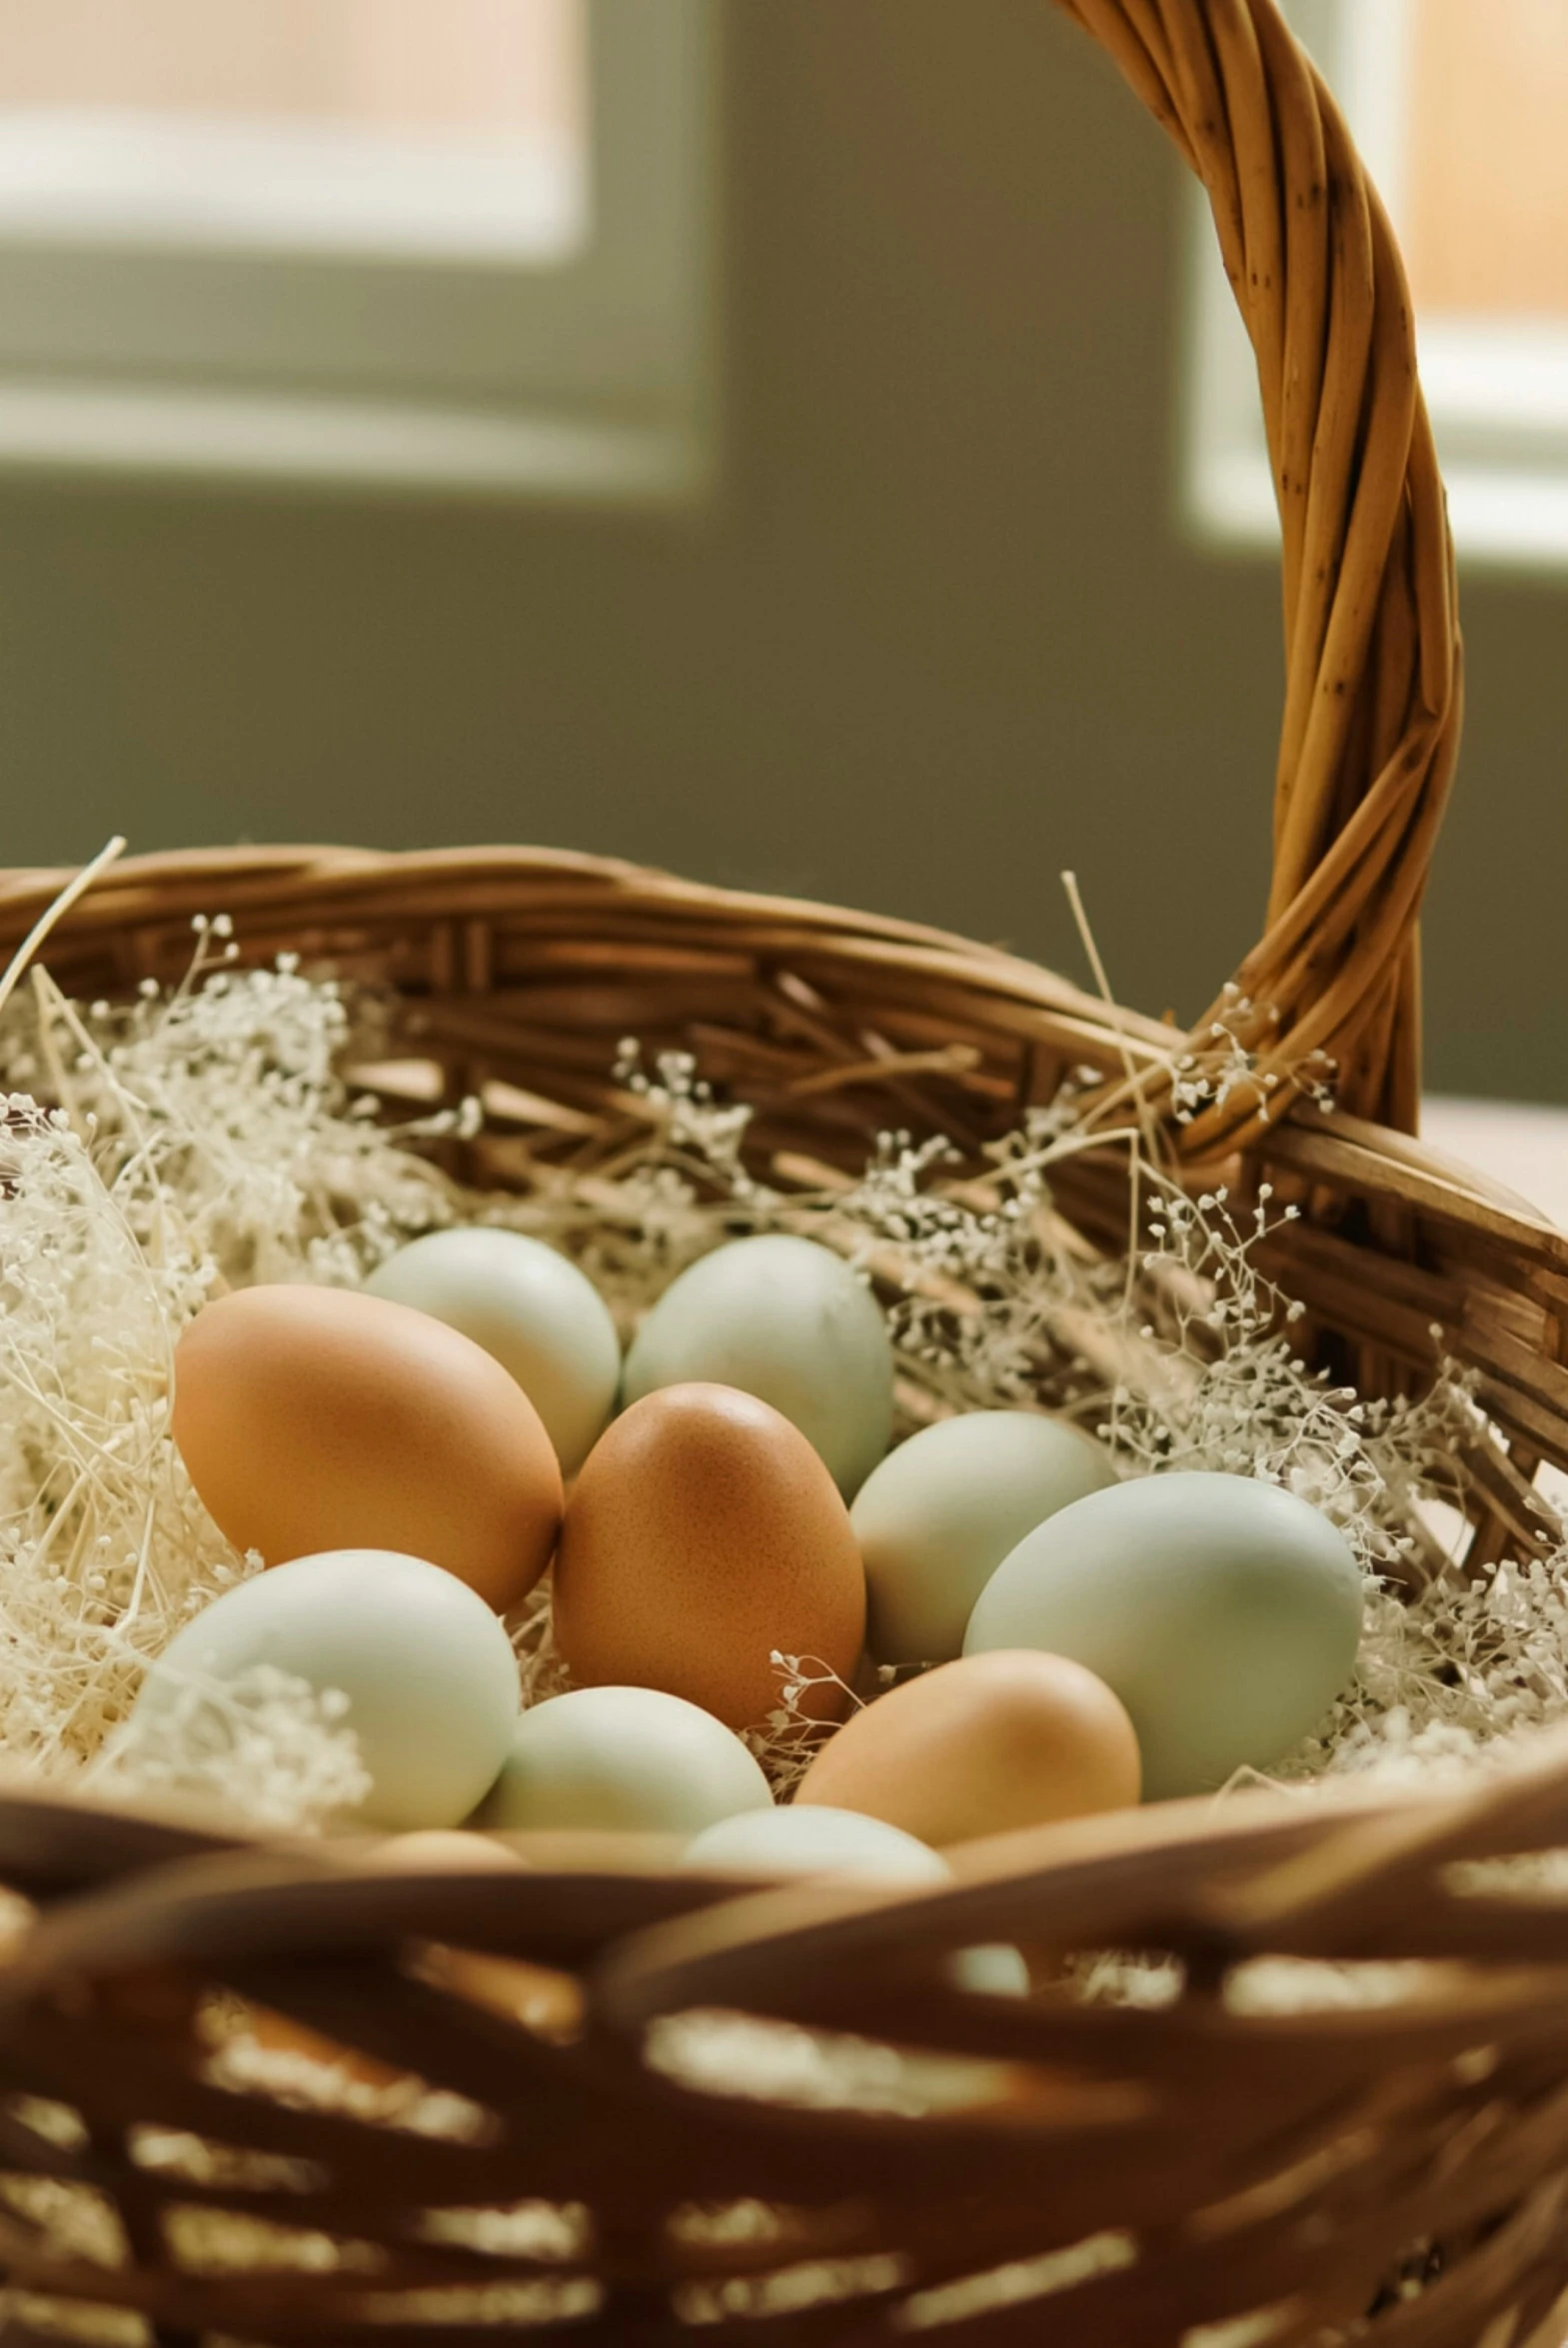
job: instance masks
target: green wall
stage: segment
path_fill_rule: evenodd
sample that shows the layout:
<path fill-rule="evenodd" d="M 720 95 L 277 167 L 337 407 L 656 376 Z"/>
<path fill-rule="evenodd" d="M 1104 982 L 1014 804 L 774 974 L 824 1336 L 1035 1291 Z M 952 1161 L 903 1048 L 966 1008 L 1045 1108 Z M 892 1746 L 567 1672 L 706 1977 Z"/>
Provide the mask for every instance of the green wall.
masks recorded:
<path fill-rule="evenodd" d="M 1080 969 L 1055 876 L 1076 867 L 1118 991 L 1145 1009 L 1193 1013 L 1249 942 L 1264 888 L 1269 784 L 1280 684 L 1276 579 L 1269 565 L 1190 551 L 1170 520 L 1183 211 L 1179 173 L 1151 124 L 1085 40 L 1039 0 L 725 0 L 725 489 L 710 512 L 680 517 L 0 479 L 0 862 L 79 858 L 118 827 L 138 846 L 328 837 L 386 846 L 511 837 L 616 851 L 726 881 L 774 886 L 929 918 Z M 1430 1078 L 1443 1088 L 1568 1101 L 1568 959 L 1560 926 L 1568 859 L 1568 594 L 1553 584 L 1466 583 L 1471 705 L 1465 762 L 1428 919 Z"/>

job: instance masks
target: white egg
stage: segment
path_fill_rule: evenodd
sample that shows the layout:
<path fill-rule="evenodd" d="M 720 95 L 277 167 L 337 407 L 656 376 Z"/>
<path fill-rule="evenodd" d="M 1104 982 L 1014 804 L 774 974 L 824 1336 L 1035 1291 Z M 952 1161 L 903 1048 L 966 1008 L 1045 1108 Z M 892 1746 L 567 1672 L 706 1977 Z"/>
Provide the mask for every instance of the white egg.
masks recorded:
<path fill-rule="evenodd" d="M 939 1854 L 903 1830 L 860 1813 L 819 1805 L 751 1811 L 721 1820 L 700 1833 L 686 1850 L 685 1865 L 699 1870 L 777 1876 L 846 1873 L 873 1880 L 915 1882 L 950 1880 L 951 1869 Z"/>
<path fill-rule="evenodd" d="M 824 1805 L 790 1806 L 746 1812 L 723 1820 L 698 1834 L 684 1853 L 684 1865 L 697 1871 L 777 1879 L 793 1876 L 848 1875 L 861 1880 L 912 1884 L 951 1881 L 953 1872 L 944 1857 L 905 1831 L 863 1814 Z M 1006 1944 L 988 1944 L 955 1951 L 944 1967 L 954 1984 L 974 1994 L 1023 1995 L 1031 1985 L 1020 1951 Z"/>
<path fill-rule="evenodd" d="M 1003 1996 L 1027 1996 L 1032 1987 L 1027 1964 L 1019 1949 L 1009 1944 L 992 1944 L 975 1945 L 959 1952 L 951 1963 L 955 1983 L 972 1994 Z"/>
<path fill-rule="evenodd" d="M 885 1452 L 892 1427 L 893 1360 L 884 1318 L 870 1290 L 837 1254 L 813 1241 L 784 1233 L 734 1241 L 701 1258 L 682 1273 L 645 1317 L 627 1354 L 624 1393 L 628 1404 L 659 1388 L 692 1381 L 728 1383 L 771 1403 L 811 1441 L 845 1495 L 853 1492 Z"/>
<path fill-rule="evenodd" d="M 526 1234 L 485 1225 L 433 1231 L 409 1243 L 380 1264 L 365 1283 L 370 1292 L 424 1312 L 469 1336 L 504 1366 L 534 1403 L 554 1444 L 564 1473 L 574 1474 L 613 1413 L 621 1372 L 620 1342 L 613 1316 L 592 1282 L 565 1255 Z"/>
<path fill-rule="evenodd" d="M 1320 1511 L 1282 1488 L 1249 1478 L 1193 1471 L 1157 1474 L 1096 1492 L 1060 1511 L 1024 1537 L 986 1584 L 971 1615 L 964 1652 L 1034 1647 L 1079 1661 L 1113 1688 L 1131 1718 L 1142 1754 L 1144 1798 L 1164 1798 L 1217 1788 L 1244 1765 L 1263 1768 L 1278 1760 L 1319 1722 L 1354 1670 L 1365 1595 L 1355 1558 L 1339 1532 Z"/>
<path fill-rule="evenodd" d="M 454 1575 L 425 1561 L 388 1550 L 331 1551 L 281 1564 L 225 1591 L 179 1631 L 150 1671 L 138 1701 L 137 1712 L 194 1706 L 256 1666 L 267 1666 L 348 1698 L 347 1724 L 355 1733 L 373 1787 L 354 1822 L 394 1830 L 458 1825 L 472 1811 L 502 1768 L 520 1702 L 519 1674 L 509 1638 L 494 1610 Z"/>
<path fill-rule="evenodd" d="M 764 1771 L 741 1739 L 711 1714 L 683 1698 L 643 1687 L 608 1685 L 568 1691 L 526 1711 L 516 1724 L 504 1766 L 478 1822 L 491 1830 L 584 1829 L 691 1833 L 741 1811 L 770 1809 L 773 1797 Z"/>
<path fill-rule="evenodd" d="M 1108 1455 L 1099 1443 L 1065 1421 L 1031 1412 L 1000 1410 L 965 1413 L 931 1424 L 902 1443 L 874 1468 L 854 1500 L 850 1517 L 865 1567 L 868 1595 L 867 1650 L 881 1663 L 944 1662 L 960 1655 L 970 1611 L 991 1574 L 1028 1531 L 1060 1508 L 1117 1480 Z"/>

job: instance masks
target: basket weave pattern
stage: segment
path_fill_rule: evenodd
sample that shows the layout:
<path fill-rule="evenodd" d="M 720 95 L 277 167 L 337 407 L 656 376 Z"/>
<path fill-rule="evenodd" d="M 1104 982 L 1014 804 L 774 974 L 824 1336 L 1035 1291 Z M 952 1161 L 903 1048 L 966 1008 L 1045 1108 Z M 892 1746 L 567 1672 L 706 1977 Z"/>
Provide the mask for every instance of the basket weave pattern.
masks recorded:
<path fill-rule="evenodd" d="M 1568 2280 L 1568 1911 L 1504 1896 L 1458 1864 L 1568 1841 L 1568 1738 L 1542 1736 L 1528 1770 L 1443 1793 L 1175 1804 L 974 1847 L 949 1890 L 733 1890 L 542 1845 L 527 1876 L 420 1874 L 316 1849 L 255 1846 L 19 1788 L 0 1801 L 0 1875 L 41 1909 L 0 1968 L 0 2179 L 59 2179 L 105 2195 L 124 2228 L 123 2263 L 99 2268 L 65 2252 L 25 2195 L 0 2221 L 9 2342 L 57 2339 L 44 2303 L 136 2310 L 157 2342 L 413 2342 L 575 2336 L 656 2345 L 708 2334 L 788 2343 L 944 2338 L 1174 2348 L 1196 2328 L 1273 2310 L 1241 2338 L 1292 2348 L 1352 2334 L 1394 2348 L 1524 2348 Z M 1087 1065 L 1107 1122 L 1158 1118 L 1172 1158 L 1285 1187 L 1308 1211 L 1276 1237 L 1276 1274 L 1308 1307 L 1313 1341 L 1375 1394 L 1421 1381 L 1445 1352 L 1472 1368 L 1493 1423 L 1469 1457 L 1478 1558 L 1543 1545 L 1551 1529 L 1530 1488 L 1539 1461 L 1568 1465 L 1568 1238 L 1412 1140 L 1417 1086 L 1416 914 L 1459 735 L 1460 679 L 1450 548 L 1401 271 L 1389 228 L 1330 99 L 1266 0 L 1069 0 L 1209 187 L 1224 258 L 1255 344 L 1283 521 L 1287 691 L 1276 793 L 1274 882 L 1264 939 L 1190 1040 L 1000 953 L 889 920 L 719 892 L 603 860 L 519 850 L 393 858 L 330 850 L 191 855 L 126 865 L 77 906 L 48 947 L 60 983 L 91 997 L 181 975 L 194 912 L 230 912 L 253 959 L 285 951 L 397 993 L 407 1051 L 428 1061 L 452 1102 L 488 1090 L 503 1105 L 463 1172 L 504 1185 L 522 1132 L 537 1155 L 616 1128 L 629 1110 L 610 1073 L 621 1037 L 687 1051 L 754 1105 L 757 1158 L 774 1181 L 861 1166 L 878 1131 L 942 1132 L 973 1156 Z M 722 2007 L 1008 2066 L 1001 2100 L 927 2115 L 796 2107 L 699 2091 L 644 2061 L 649 2026 L 693 2007 Z M 201 1990 L 228 1991 L 470 2101 L 477 2127 L 443 2135 L 281 2102 L 214 2075 L 192 2021 Z M 1169 1959 L 1169 1997 L 1144 2006 L 966 1996 L 940 1957 L 983 1941 L 1018 1942 L 1046 1981 L 1087 1952 L 1129 1948 Z M 174 2221 L 194 2208 L 358 2245 L 350 2261 L 201 2268 Z M 1238 1996 L 1239 1967 L 1279 1955 L 1380 1968 L 1378 1994 L 1279 2013 Z M 458 2238 L 431 2215 L 536 2200 L 585 2207 L 579 2239 L 560 2254 Z M 1119 1247 L 1127 1225 L 1125 1157 L 1111 1149 L 1064 1165 L 1056 1202 L 1094 1244 Z M 1258 1081 L 1175 1123 L 1177 1088 L 1237 1043 L 1257 1055 Z M 150 2153 L 150 2128 L 259 2156 L 195 2178 Z M 0 946 L 24 936 L 61 877 L 0 879 Z M 548 2027 L 518 2020 L 512 1964 L 551 1969 Z M 695 2205 L 770 2205 L 767 2233 L 693 2222 Z M 1334 1114 L 1304 1096 L 1320 1054 L 1336 1063 Z M 827 2266 L 839 2296 L 790 2295 L 793 2270 Z M 942 2298 L 946 2285 L 1012 2266 L 990 2291 Z M 768 2322 L 742 2312 L 746 2290 L 773 2275 Z M 61 2130 L 28 2097 L 70 2106 L 82 2127 Z M 503 1961 L 484 1974 L 454 1972 L 452 1950 Z"/>

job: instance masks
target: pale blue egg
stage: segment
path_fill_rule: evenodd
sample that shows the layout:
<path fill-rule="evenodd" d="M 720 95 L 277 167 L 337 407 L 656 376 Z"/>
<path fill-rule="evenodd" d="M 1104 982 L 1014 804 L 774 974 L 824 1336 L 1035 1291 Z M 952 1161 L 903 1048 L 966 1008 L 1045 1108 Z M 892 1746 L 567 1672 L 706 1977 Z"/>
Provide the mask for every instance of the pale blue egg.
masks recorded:
<path fill-rule="evenodd" d="M 1216 1789 L 1242 1767 L 1267 1768 L 1317 1726 L 1354 1672 L 1365 1595 L 1359 1567 L 1344 1537 L 1318 1509 L 1278 1486 L 1246 1477 L 1187 1470 L 1124 1482 L 1076 1501 L 1031 1531 L 1005 1558 L 974 1604 L 963 1651 L 1032 1647 L 1073 1658 L 1108 1683 L 1128 1711 L 1142 1750 L 1144 1798 L 1156 1799 Z"/>
<path fill-rule="evenodd" d="M 751 1811 L 722 1820 L 695 1837 L 685 1852 L 685 1865 L 706 1873 L 749 1875 L 766 1879 L 846 1875 L 869 1882 L 921 1884 L 953 1880 L 948 1860 L 906 1831 L 867 1815 L 821 1804 Z M 1018 1949 L 1002 1943 L 957 1950 L 944 1968 L 955 1985 L 975 1994 L 1019 1996 L 1029 1991 L 1028 1970 Z"/>
<path fill-rule="evenodd" d="M 825 1805 L 778 1807 L 726 1818 L 699 1834 L 687 1848 L 684 1863 L 701 1871 L 744 1873 L 771 1877 L 846 1873 L 865 1879 L 895 1882 L 937 1882 L 950 1880 L 951 1870 L 940 1854 L 901 1829 L 866 1815 Z"/>
<path fill-rule="evenodd" d="M 504 1366 L 533 1402 L 557 1451 L 564 1475 L 574 1475 L 613 1412 L 621 1373 L 621 1347 L 611 1310 L 587 1276 L 561 1252 L 526 1234 L 491 1226 L 465 1226 L 428 1233 L 397 1249 L 364 1283 L 370 1292 L 426 1313 L 467 1335 Z"/>
<path fill-rule="evenodd" d="M 839 1255 L 814 1241 L 786 1234 L 770 1234 L 734 1241 L 699 1259 L 680 1275 L 643 1319 L 627 1355 L 623 1393 L 628 1404 L 657 1389 L 693 1381 L 729 1384 L 772 1404 L 811 1442 L 846 1496 L 853 1493 L 887 1449 L 893 1423 L 893 1357 L 884 1317 L 868 1287 Z"/>
<path fill-rule="evenodd" d="M 346 1723 L 354 1732 L 373 1787 L 354 1822 L 393 1830 L 455 1826 L 467 1817 L 501 1770 L 520 1705 L 519 1673 L 508 1635 L 492 1608 L 452 1572 L 399 1552 L 357 1548 L 308 1556 L 278 1565 L 223 1592 L 180 1630 L 147 1675 L 136 1709 L 186 1706 L 263 1664 L 348 1699 Z"/>
<path fill-rule="evenodd" d="M 738 1735 L 695 1703 L 657 1689 L 606 1684 L 568 1691 L 528 1709 L 516 1723 L 504 1765 L 477 1822 L 491 1830 L 574 1829 L 689 1834 L 742 1811 L 771 1811 L 773 1795 L 760 1764 Z"/>
<path fill-rule="evenodd" d="M 922 1429 L 889 1453 L 873 1470 L 855 1497 L 850 1516 L 866 1572 L 868 1600 L 867 1648 L 878 1662 L 896 1664 L 942 1662 L 959 1656 L 970 1612 L 990 1575 L 1023 1536 L 1055 1511 L 1117 1480 L 1108 1453 L 1093 1438 L 1061 1419 L 1022 1410 L 994 1410 L 955 1415 Z"/>

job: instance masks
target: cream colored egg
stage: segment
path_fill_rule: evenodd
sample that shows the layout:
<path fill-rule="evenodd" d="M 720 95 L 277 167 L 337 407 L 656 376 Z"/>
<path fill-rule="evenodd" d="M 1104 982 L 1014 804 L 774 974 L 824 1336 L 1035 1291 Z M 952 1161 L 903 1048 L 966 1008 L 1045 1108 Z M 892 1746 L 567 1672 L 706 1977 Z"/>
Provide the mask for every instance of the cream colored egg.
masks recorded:
<path fill-rule="evenodd" d="M 893 1360 L 884 1318 L 869 1288 L 837 1253 L 813 1241 L 788 1234 L 769 1234 L 731 1242 L 690 1265 L 646 1315 L 627 1355 L 624 1392 L 629 1404 L 659 1388 L 696 1381 L 734 1386 L 773 1405 L 814 1445 L 844 1495 L 852 1494 L 886 1450 L 892 1428 Z"/>
<path fill-rule="evenodd" d="M 502 1770 L 520 1703 L 519 1674 L 509 1638 L 492 1608 L 452 1574 L 414 1557 L 375 1550 L 348 1550 L 293 1560 L 228 1589 L 181 1629 L 150 1671 L 137 1701 L 137 1715 L 212 1705 L 221 1725 L 225 1686 L 262 1665 L 348 1699 L 344 1722 L 354 1733 L 373 1788 L 352 1819 L 356 1825 L 402 1829 L 457 1826 L 468 1816 Z"/>
<path fill-rule="evenodd" d="M 1355 1558 L 1338 1530 L 1309 1503 L 1276 1486 L 1246 1477 L 1192 1471 L 1158 1474 L 1089 1495 L 1034 1529 L 1003 1562 L 978 1599 L 966 1635 L 966 1654 L 1030 1647 L 1073 1658 L 1108 1684 L 1126 1706 L 1142 1751 L 1145 1797 L 1156 1799 L 1216 1789 L 1243 1767 L 1265 1768 L 1281 1758 L 1320 1721 L 1353 1673 L 1362 1623 L 1363 1586 Z"/>
<path fill-rule="evenodd" d="M 385 1259 L 365 1283 L 369 1292 L 419 1310 L 472 1338 L 511 1374 L 540 1414 L 566 1475 L 574 1474 L 613 1413 L 621 1372 L 621 1344 L 610 1309 L 585 1273 L 556 1249 L 528 1235 L 492 1226 L 469 1226 L 426 1233 Z"/>
<path fill-rule="evenodd" d="M 1113 1691 L 1080 1664 L 1060 1656 L 1023 1650 L 972 1655 L 943 1664 L 888 1691 L 855 1714 L 820 1750 L 796 1788 L 796 1807 L 819 1803 L 864 1811 L 940 1847 L 1133 1804 L 1139 1795 L 1139 1756 L 1132 1725 Z"/>
<path fill-rule="evenodd" d="M 503 1769 L 475 1824 L 498 1831 L 559 1829 L 692 1833 L 742 1810 L 771 1808 L 772 1793 L 761 1767 L 741 1739 L 708 1712 L 681 1698 L 647 1687 L 607 1685 L 576 1689 L 544 1701 L 525 1712 L 516 1724 Z"/>
<path fill-rule="evenodd" d="M 1022 1537 L 1056 1510 L 1117 1479 L 1103 1446 L 1068 1422 L 1035 1412 L 999 1410 L 960 1414 L 926 1427 L 902 1443 L 875 1467 L 855 1497 L 850 1514 L 868 1582 L 867 1648 L 879 1662 L 901 1665 L 945 1661 L 960 1654 L 971 1609 L 990 1575 Z"/>

